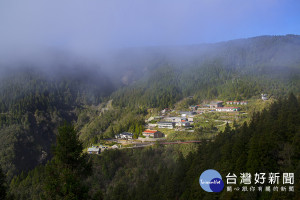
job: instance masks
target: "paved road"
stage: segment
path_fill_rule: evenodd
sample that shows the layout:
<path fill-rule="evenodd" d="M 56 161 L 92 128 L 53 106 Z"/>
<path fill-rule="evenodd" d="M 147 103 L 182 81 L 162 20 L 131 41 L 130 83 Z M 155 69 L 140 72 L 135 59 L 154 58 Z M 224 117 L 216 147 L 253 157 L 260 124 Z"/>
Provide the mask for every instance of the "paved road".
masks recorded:
<path fill-rule="evenodd" d="M 200 143 L 203 141 L 175 141 L 173 142 L 159 142 L 158 144 L 166 145 L 169 144 L 181 144 L 196 143 Z M 126 147 L 129 148 L 140 148 L 142 147 L 154 145 L 156 143 L 146 143 L 148 144 L 142 143 L 136 143 L 135 146 L 131 147 Z"/>
<path fill-rule="evenodd" d="M 195 143 L 200 143 L 203 141 L 177 141 L 173 142 L 164 142 L 159 144 L 180 144 Z"/>

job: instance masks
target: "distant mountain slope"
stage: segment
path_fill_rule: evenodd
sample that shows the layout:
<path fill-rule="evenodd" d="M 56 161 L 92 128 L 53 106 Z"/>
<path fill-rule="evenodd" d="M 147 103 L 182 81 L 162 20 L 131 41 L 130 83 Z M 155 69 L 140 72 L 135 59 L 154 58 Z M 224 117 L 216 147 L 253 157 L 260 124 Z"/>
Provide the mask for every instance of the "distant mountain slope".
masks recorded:
<path fill-rule="evenodd" d="M 0 145 L 0 162 L 10 177 L 22 170 L 28 170 L 40 163 L 45 163 L 50 156 L 50 147 L 55 137 L 56 127 L 65 120 L 76 123 L 79 115 L 81 116 L 77 127 L 81 128 L 86 124 L 90 124 L 91 133 L 81 138 L 88 140 L 96 134 L 103 134 L 110 125 L 117 120 L 126 123 L 126 127 L 133 126 L 132 122 L 121 118 L 131 116 L 142 115 L 150 107 L 162 108 L 167 107 L 172 107 L 175 102 L 187 96 L 194 96 L 194 100 L 198 102 L 203 99 L 221 98 L 230 100 L 257 97 L 263 92 L 276 97 L 283 96 L 292 91 L 296 94 L 300 94 L 300 36 L 292 35 L 285 36 L 264 36 L 211 44 L 165 47 L 132 48 L 116 52 L 107 57 L 99 57 L 98 65 L 84 62 L 79 58 L 64 59 L 64 54 L 60 53 L 59 56 L 50 56 L 52 61 L 44 67 L 28 67 L 30 62 L 20 63 L 14 68 L 3 73 L 0 79 Z M 90 105 L 95 105 L 112 98 L 114 108 L 127 108 L 111 112 L 107 119 L 103 121 L 103 116 L 94 113 L 94 118 L 82 112 Z M 142 116 L 132 117 L 132 120 L 142 120 Z M 128 115 L 118 114 L 125 109 Z M 123 128 L 118 127 L 117 131 Z"/>
<path fill-rule="evenodd" d="M 112 96 L 114 105 L 120 106 L 133 105 L 146 105 L 152 107 L 167 107 L 172 105 L 176 101 L 186 96 L 195 95 L 196 99 L 222 98 L 227 99 L 248 98 L 259 95 L 262 91 L 278 97 L 293 91 L 298 94 L 300 86 L 300 49 L 300 36 L 290 35 L 286 36 L 264 36 L 218 43 L 170 48 L 152 48 L 152 52 L 158 55 L 160 65 L 150 67 L 143 77 L 135 83 L 116 92 Z"/>
<path fill-rule="evenodd" d="M 142 71 L 148 73 L 159 66 L 168 65 L 176 66 L 182 68 L 198 65 L 207 62 L 219 61 L 222 67 L 228 67 L 236 69 L 244 69 L 244 72 L 250 72 L 263 70 L 268 71 L 273 69 L 288 71 L 294 69 L 299 69 L 300 59 L 299 55 L 300 51 L 300 36 L 296 35 L 288 35 L 284 36 L 261 36 L 252 38 L 235 40 L 211 44 L 190 45 L 182 46 L 136 48 L 119 51 L 111 56 L 105 64 L 111 66 L 112 72 L 116 69 L 123 71 L 133 70 L 135 73 L 131 76 L 140 75 Z M 121 76 L 125 73 L 119 73 Z"/>

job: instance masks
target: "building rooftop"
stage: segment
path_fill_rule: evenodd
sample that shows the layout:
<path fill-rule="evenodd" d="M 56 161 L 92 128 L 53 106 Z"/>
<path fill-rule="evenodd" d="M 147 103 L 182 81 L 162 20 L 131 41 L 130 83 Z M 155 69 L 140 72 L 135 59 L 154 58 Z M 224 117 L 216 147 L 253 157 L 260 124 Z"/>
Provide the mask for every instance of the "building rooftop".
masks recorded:
<path fill-rule="evenodd" d="M 144 133 L 156 133 L 158 131 L 156 130 L 145 130 Z"/>
<path fill-rule="evenodd" d="M 99 151 L 99 147 L 91 147 L 87 149 L 89 150 L 87 151 Z"/>
<path fill-rule="evenodd" d="M 123 132 L 120 134 L 124 135 L 128 135 L 132 136 L 133 134 L 134 133 L 127 132 Z"/>

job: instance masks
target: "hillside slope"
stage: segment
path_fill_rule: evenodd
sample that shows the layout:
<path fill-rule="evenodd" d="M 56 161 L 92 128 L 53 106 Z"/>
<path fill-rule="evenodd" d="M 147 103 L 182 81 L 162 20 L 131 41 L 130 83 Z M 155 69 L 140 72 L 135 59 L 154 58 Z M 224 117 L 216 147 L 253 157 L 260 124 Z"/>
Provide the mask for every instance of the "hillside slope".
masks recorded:
<path fill-rule="evenodd" d="M 180 99 L 193 95 L 195 101 L 218 98 L 231 100 L 257 97 L 262 92 L 278 97 L 284 96 L 290 92 L 300 94 L 300 36 L 289 35 L 285 36 L 267 36 L 210 44 L 174 47 L 154 47 L 134 49 L 129 49 L 115 53 L 108 59 L 102 61 L 101 69 L 79 62 L 74 64 L 75 68 L 64 63 L 53 62 L 53 67 L 48 66 L 46 71 L 42 67 L 16 67 L 1 76 L 0 93 L 0 163 L 10 179 L 14 174 L 31 169 L 37 165 L 45 163 L 50 157 L 50 148 L 55 138 L 56 128 L 65 120 L 73 123 L 88 134 L 80 136 L 87 145 L 94 136 L 106 134 L 110 137 L 113 132 L 109 130 L 111 124 L 115 124 L 115 132 L 132 127 L 140 127 L 148 108 L 158 108 L 171 107 Z M 113 109 L 106 115 L 100 115 L 94 106 L 112 99 Z"/>

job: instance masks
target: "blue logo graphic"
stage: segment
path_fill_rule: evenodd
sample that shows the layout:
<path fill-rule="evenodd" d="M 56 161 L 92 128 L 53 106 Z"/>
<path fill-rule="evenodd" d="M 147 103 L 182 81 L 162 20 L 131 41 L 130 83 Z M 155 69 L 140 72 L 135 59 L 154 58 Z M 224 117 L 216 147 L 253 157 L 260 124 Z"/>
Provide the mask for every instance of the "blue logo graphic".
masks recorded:
<path fill-rule="evenodd" d="M 220 173 L 215 170 L 211 169 L 204 171 L 201 175 L 199 179 L 200 187 L 201 185 L 202 189 L 208 192 L 220 192 L 223 190 L 224 186 L 224 181 L 223 183 L 222 178 L 220 174 Z"/>

